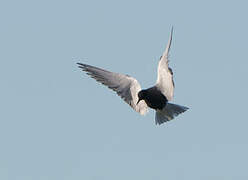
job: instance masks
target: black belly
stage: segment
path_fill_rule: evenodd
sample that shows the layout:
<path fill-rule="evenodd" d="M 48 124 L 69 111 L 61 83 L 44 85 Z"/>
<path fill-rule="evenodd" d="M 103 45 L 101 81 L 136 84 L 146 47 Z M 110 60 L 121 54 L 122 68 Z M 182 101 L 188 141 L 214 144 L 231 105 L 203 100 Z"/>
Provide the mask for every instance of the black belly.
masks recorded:
<path fill-rule="evenodd" d="M 144 99 L 146 103 L 150 108 L 157 109 L 163 109 L 168 101 L 166 97 L 155 87 L 154 87 L 147 89 L 147 91 L 145 99 Z"/>

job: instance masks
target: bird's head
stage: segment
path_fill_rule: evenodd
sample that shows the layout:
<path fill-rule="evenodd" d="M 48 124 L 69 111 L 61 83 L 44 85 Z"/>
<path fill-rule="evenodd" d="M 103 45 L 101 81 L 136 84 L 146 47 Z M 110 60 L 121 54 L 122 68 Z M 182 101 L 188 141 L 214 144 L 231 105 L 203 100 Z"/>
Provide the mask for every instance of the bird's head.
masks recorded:
<path fill-rule="evenodd" d="M 138 95 L 138 99 L 137 106 L 140 101 L 145 99 L 146 95 L 146 91 L 145 90 L 140 90 L 142 91 L 139 91 Z"/>

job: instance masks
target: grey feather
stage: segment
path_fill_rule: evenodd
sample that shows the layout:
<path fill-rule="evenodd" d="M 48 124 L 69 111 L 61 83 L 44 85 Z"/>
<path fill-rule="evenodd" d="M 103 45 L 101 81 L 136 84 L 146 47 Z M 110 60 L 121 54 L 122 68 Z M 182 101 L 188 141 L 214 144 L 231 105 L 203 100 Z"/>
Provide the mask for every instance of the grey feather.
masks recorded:
<path fill-rule="evenodd" d="M 148 109 L 147 104 L 143 101 L 141 101 L 137 106 L 136 104 L 138 100 L 138 93 L 141 89 L 140 85 L 136 79 L 130 76 L 108 71 L 103 69 L 88 65 L 87 64 L 77 63 L 82 70 L 86 72 L 88 72 L 86 73 L 97 81 L 105 85 L 116 92 L 120 97 L 136 111 L 143 115 L 147 113 Z"/>
<path fill-rule="evenodd" d="M 189 109 L 188 107 L 183 106 L 175 104 L 170 103 L 166 103 L 168 104 L 161 110 L 157 110 L 156 112 L 155 119 L 155 123 L 159 125 L 163 123 L 171 120 L 175 118 L 175 117 Z"/>

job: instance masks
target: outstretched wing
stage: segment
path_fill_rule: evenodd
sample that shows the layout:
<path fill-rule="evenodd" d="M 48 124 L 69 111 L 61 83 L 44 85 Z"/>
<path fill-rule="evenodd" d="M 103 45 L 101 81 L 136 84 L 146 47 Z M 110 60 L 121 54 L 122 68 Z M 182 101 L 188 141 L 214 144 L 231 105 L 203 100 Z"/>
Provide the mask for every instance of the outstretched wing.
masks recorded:
<path fill-rule="evenodd" d="M 138 101 L 138 93 L 141 89 L 140 85 L 136 79 L 127 75 L 119 74 L 121 73 L 116 73 L 112 72 L 92 66 L 86 64 L 78 63 L 79 67 L 80 68 L 97 81 L 105 85 L 116 92 L 123 100 L 131 106 L 134 110 L 138 112 L 142 115 L 144 115 L 148 110 L 147 104 L 143 101 L 139 102 L 138 106 L 136 104 Z"/>
<path fill-rule="evenodd" d="M 173 31 L 173 27 L 171 30 L 170 38 L 168 42 L 167 46 L 163 54 L 160 59 L 158 66 L 157 76 L 157 80 L 156 85 L 160 91 L 164 94 L 169 101 L 173 100 L 174 88 L 173 73 L 171 68 L 168 65 L 169 59 L 168 61 L 169 52 L 171 44 Z"/>

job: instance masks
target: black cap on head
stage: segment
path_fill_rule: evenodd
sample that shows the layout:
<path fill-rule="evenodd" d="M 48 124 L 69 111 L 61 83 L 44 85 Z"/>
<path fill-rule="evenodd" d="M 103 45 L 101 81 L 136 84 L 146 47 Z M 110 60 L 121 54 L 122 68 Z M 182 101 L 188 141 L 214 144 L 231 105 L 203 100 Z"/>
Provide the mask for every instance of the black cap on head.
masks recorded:
<path fill-rule="evenodd" d="M 145 90 L 141 90 L 140 92 L 139 90 L 138 97 L 139 99 L 136 105 L 142 100 L 145 98 Z"/>

